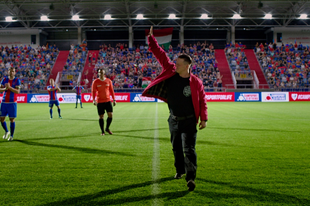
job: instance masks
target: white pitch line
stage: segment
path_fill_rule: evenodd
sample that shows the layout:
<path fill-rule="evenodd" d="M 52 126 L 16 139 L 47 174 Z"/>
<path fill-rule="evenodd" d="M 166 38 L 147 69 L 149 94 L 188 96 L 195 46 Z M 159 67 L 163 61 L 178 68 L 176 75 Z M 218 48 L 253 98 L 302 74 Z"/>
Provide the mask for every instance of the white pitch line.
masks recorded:
<path fill-rule="evenodd" d="M 153 158 L 152 161 L 152 179 L 154 183 L 153 182 L 152 189 L 152 194 L 154 197 L 152 205 L 154 206 L 158 206 L 163 204 L 162 203 L 161 200 L 156 197 L 157 194 L 158 196 L 160 192 L 160 188 L 158 182 L 155 182 L 158 180 L 160 169 L 159 157 L 160 155 L 159 145 L 158 134 L 158 103 L 156 103 L 155 114 L 154 136 Z"/>

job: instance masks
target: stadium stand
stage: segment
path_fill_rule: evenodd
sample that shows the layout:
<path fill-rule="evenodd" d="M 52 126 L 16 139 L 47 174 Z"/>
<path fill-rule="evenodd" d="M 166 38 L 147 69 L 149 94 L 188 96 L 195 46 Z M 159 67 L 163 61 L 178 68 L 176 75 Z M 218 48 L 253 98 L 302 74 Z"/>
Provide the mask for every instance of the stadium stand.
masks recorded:
<path fill-rule="evenodd" d="M 70 51 L 59 51 L 57 47 L 50 45 L 34 48 L 30 46 L 14 46 L 10 48 L 7 46 L 0 46 L 1 57 L 0 60 L 0 78 L 6 75 L 6 68 L 13 66 L 17 68 L 17 76 L 22 80 L 22 92 L 38 92 L 44 89 L 50 78 L 56 79 L 59 72 L 61 72 L 61 76 L 60 80 L 65 88 L 69 89 L 79 81 L 86 89 L 90 89 L 91 82 L 97 77 L 97 68 L 105 68 L 108 76 L 113 82 L 114 86 L 117 91 L 122 91 L 136 89 L 142 89 L 160 73 L 161 68 L 147 46 L 142 44 L 129 48 L 125 44 L 119 43 L 114 47 L 104 44 L 100 46 L 100 50 L 94 50 L 88 51 L 86 43 L 79 45 L 71 45 Z M 269 85 L 270 88 L 285 91 L 293 91 L 302 89 L 308 91 L 309 87 L 310 77 L 309 67 L 310 63 L 309 47 L 295 44 L 288 44 L 277 47 L 272 44 L 257 44 L 254 50 L 244 49 L 239 43 L 238 46 L 229 44 L 222 50 L 218 49 L 214 50 L 213 46 L 198 42 L 194 44 L 171 47 L 165 51 L 173 62 L 182 52 L 190 54 L 193 60 L 192 68 L 192 72 L 202 80 L 206 91 L 224 91 L 220 87 L 229 88 L 233 85 L 231 71 L 237 72 L 237 76 L 243 73 L 248 73 L 250 69 L 255 71 L 261 85 Z M 250 72 L 247 77 L 252 77 Z"/>
<path fill-rule="evenodd" d="M 20 78 L 22 84 L 21 87 L 21 92 L 27 93 L 28 92 L 38 92 L 43 89 L 46 84 L 46 80 L 50 75 L 54 65 L 59 53 L 59 51 L 56 45 L 47 45 L 39 46 L 36 48 L 32 48 L 31 45 L 22 45 L 18 46 L 16 45 L 11 47 L 5 46 L 0 46 L 0 51 L 1 55 L 0 60 L 0 77 L 6 76 L 7 68 L 12 67 L 16 67 L 16 76 Z"/>
<path fill-rule="evenodd" d="M 153 80 L 161 72 L 161 68 L 152 53 L 149 51 L 147 46 L 142 44 L 135 46 L 132 48 L 127 48 L 126 45 L 120 43 L 113 47 L 110 45 L 101 45 L 98 54 L 97 61 L 92 72 L 90 72 L 89 65 L 83 70 L 88 71 L 88 77 L 92 75 L 93 79 L 97 77 L 96 74 L 97 69 L 102 68 L 106 69 L 107 76 L 113 81 L 114 87 L 116 90 L 137 89 L 145 88 L 149 82 Z M 183 52 L 190 54 L 193 60 L 192 69 L 193 74 L 197 75 L 203 81 L 206 91 L 217 91 L 218 83 L 222 81 L 221 74 L 217 67 L 217 63 L 215 60 L 213 45 L 198 42 L 194 44 L 180 46 L 180 45 L 174 48 L 171 46 L 166 51 L 171 60 L 175 61 L 178 56 Z"/>
<path fill-rule="evenodd" d="M 254 50 L 249 49 L 245 49 L 244 52 L 248 62 L 249 68 L 251 68 L 251 70 L 254 70 L 256 74 L 259 81 L 259 88 L 263 88 L 262 89 L 266 88 L 268 89 L 269 87 L 263 72 L 261 67 L 258 61 L 254 52 Z"/>
<path fill-rule="evenodd" d="M 231 69 L 230 71 L 229 65 L 226 58 L 224 50 L 220 49 L 216 49 L 215 52 L 215 56 L 218 62 L 218 68 L 221 73 L 222 75 L 223 73 L 223 77 L 222 81 L 223 87 L 230 88 L 234 87 L 233 86 L 233 83 L 231 73 Z"/>
<path fill-rule="evenodd" d="M 270 87 L 276 90 L 283 91 L 309 91 L 310 76 L 310 72 L 309 68 L 310 64 L 310 56 L 309 54 L 310 50 L 309 46 L 304 46 L 295 42 L 295 44 L 291 43 L 283 44 L 280 46 L 276 46 L 275 44 L 271 44 L 263 46 L 261 44 L 255 48 L 256 54 L 261 66 L 262 66 L 264 73 Z"/>

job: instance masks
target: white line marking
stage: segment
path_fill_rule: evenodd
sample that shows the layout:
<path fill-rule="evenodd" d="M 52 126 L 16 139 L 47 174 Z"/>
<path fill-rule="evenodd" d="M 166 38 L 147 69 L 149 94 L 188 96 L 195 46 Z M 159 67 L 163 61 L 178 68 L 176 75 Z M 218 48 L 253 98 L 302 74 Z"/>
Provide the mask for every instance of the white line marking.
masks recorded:
<path fill-rule="evenodd" d="M 154 197 L 152 205 L 154 206 L 163 205 L 161 200 L 156 197 L 158 194 L 159 196 L 160 190 L 159 185 L 157 181 L 160 175 L 159 176 L 160 168 L 159 158 L 160 156 L 159 144 L 158 135 L 158 104 L 156 103 L 155 113 L 154 138 L 154 143 L 152 165 L 152 179 L 154 183 L 153 182 L 152 189 L 152 194 Z"/>

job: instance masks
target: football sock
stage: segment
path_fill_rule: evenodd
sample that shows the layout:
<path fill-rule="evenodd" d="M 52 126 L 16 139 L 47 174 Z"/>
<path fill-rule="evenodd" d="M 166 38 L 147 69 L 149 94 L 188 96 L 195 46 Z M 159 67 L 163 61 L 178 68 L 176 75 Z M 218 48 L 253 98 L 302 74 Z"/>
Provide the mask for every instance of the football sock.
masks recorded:
<path fill-rule="evenodd" d="M 112 122 L 112 118 L 108 117 L 107 120 L 107 125 L 106 129 L 108 130 L 111 123 Z"/>
<path fill-rule="evenodd" d="M 59 108 L 58 111 L 59 116 L 61 116 L 61 113 L 60 115 L 61 110 Z"/>
<path fill-rule="evenodd" d="M 99 123 L 102 133 L 104 133 L 104 128 L 103 130 L 104 126 L 104 120 L 103 119 L 99 119 Z"/>
<path fill-rule="evenodd" d="M 54 110 L 50 109 L 50 117 L 52 118 L 53 111 Z"/>
<path fill-rule="evenodd" d="M 77 107 L 78 101 L 76 101 L 76 109 Z"/>
<path fill-rule="evenodd" d="M 10 124 L 11 136 L 13 137 L 15 129 L 15 122 L 11 122 Z"/>
<path fill-rule="evenodd" d="M 80 100 L 80 105 L 82 109 L 82 102 Z"/>
<path fill-rule="evenodd" d="M 5 121 L 3 122 L 1 122 L 1 124 L 3 128 L 5 131 L 6 132 L 8 132 L 7 126 Z"/>

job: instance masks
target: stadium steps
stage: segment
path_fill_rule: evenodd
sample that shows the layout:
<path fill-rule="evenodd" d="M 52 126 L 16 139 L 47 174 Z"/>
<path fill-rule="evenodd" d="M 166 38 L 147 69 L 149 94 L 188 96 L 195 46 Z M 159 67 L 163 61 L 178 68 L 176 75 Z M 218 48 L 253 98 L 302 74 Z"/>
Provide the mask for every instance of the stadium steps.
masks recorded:
<path fill-rule="evenodd" d="M 247 58 L 249 67 L 250 69 L 255 71 L 259 81 L 260 86 L 258 87 L 261 89 L 269 89 L 269 86 L 267 82 L 261 67 L 254 52 L 254 50 L 250 49 L 245 49 L 244 51 Z M 262 84 L 264 85 L 261 85 Z"/>
<path fill-rule="evenodd" d="M 58 72 L 62 72 L 63 71 L 63 67 L 65 66 L 69 53 L 69 51 L 60 51 L 57 58 L 50 75 L 48 80 L 46 86 L 49 85 L 49 79 L 52 78 L 55 80 L 57 76 Z"/>
<path fill-rule="evenodd" d="M 223 74 L 222 82 L 222 86 L 228 88 L 226 89 L 230 88 L 230 89 L 234 88 L 233 83 L 232 77 L 231 75 L 231 71 L 226 57 L 225 53 L 223 49 L 215 49 L 215 59 L 217 60 L 218 64 L 218 68 L 221 74 L 222 76 Z"/>
<path fill-rule="evenodd" d="M 87 56 L 83 71 L 82 76 L 81 82 L 82 80 L 83 82 L 83 78 L 85 78 L 85 72 L 88 71 L 88 75 L 87 73 L 86 78 L 87 78 L 89 82 L 87 86 L 87 89 L 91 88 L 92 80 L 92 79 L 94 72 L 93 70 L 94 68 L 96 66 L 91 64 L 89 67 L 89 61 L 88 57 L 89 53 L 91 53 L 96 56 L 95 65 L 97 62 L 97 61 L 99 54 L 99 50 L 89 50 Z"/>

